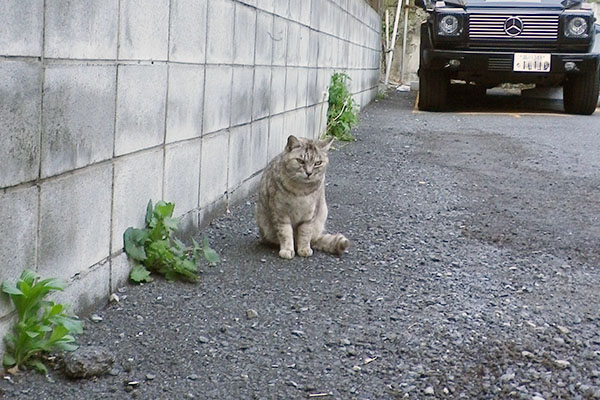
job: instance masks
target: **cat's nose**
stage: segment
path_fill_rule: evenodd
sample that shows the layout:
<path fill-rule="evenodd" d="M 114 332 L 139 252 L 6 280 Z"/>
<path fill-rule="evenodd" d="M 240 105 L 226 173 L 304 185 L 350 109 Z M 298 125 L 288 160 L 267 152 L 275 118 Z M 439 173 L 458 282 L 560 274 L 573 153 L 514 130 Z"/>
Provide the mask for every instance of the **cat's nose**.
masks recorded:
<path fill-rule="evenodd" d="M 307 178 L 308 177 L 310 177 L 312 175 L 312 171 L 306 171 Z"/>

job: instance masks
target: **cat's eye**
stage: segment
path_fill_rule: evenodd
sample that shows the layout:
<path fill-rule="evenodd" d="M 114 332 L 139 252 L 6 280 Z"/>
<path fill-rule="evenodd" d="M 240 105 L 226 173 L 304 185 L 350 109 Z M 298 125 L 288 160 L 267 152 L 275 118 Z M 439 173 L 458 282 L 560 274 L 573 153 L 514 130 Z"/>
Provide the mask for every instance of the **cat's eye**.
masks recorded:
<path fill-rule="evenodd" d="M 317 166 L 317 167 L 322 165 L 322 161 L 316 161 L 314 165 Z"/>
<path fill-rule="evenodd" d="M 302 165 L 306 162 L 302 159 L 298 158 L 298 159 L 295 160 L 300 164 Z"/>

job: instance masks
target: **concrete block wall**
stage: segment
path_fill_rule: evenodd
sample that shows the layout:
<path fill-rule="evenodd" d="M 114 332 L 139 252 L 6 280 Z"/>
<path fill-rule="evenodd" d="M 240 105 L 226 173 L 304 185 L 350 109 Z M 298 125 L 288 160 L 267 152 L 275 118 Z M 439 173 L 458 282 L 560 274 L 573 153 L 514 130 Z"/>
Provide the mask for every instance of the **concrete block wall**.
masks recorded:
<path fill-rule="evenodd" d="M 26 267 L 46 277 L 59 277 L 69 282 L 69 288 L 58 298 L 72 304 L 77 313 L 105 301 L 113 290 L 124 284 L 130 267 L 123 250 L 122 234 L 128 226 L 142 227 L 147 200 L 172 200 L 185 228 L 192 232 L 229 202 L 243 199 L 254 190 L 266 162 L 282 150 L 288 134 L 317 138 L 325 127 L 326 91 L 333 71 L 346 71 L 351 77 L 352 93 L 362 107 L 376 97 L 380 54 L 380 16 L 363 0 L 153 0 L 150 8 L 145 0 L 4 0 L 0 21 L 0 182 L 0 281 L 15 280 Z M 11 307 L 5 296 L 0 296 L 0 336 L 4 336 L 12 321 Z"/>

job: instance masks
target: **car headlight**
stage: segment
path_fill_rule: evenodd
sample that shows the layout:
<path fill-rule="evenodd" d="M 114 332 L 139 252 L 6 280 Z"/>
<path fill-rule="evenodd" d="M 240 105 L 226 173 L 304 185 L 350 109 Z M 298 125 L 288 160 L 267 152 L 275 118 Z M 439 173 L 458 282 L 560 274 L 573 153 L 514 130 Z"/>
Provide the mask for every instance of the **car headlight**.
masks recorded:
<path fill-rule="evenodd" d="M 455 15 L 450 14 L 442 16 L 439 20 L 438 25 L 438 35 L 443 36 L 459 36 L 461 32 L 461 26 L 459 18 Z"/>
<path fill-rule="evenodd" d="M 564 32 L 565 36 L 569 38 L 584 38 L 588 36 L 588 29 L 589 25 L 585 17 L 579 16 L 574 16 L 567 19 Z"/>

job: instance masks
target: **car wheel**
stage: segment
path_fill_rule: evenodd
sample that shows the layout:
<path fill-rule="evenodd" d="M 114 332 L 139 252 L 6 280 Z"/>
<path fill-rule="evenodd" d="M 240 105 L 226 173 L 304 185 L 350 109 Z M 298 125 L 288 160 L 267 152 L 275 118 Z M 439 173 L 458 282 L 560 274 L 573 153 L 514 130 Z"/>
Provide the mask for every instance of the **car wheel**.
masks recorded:
<path fill-rule="evenodd" d="M 418 106 L 420 110 L 429 111 L 441 111 L 446 107 L 449 82 L 449 79 L 443 71 L 426 69 L 421 69 L 419 72 L 419 95 Z"/>
<path fill-rule="evenodd" d="M 597 69 L 580 74 L 568 76 L 563 87 L 563 105 L 566 112 L 573 114 L 591 115 L 595 110 L 597 106 L 600 86 L 600 76 L 598 68 Z"/>

